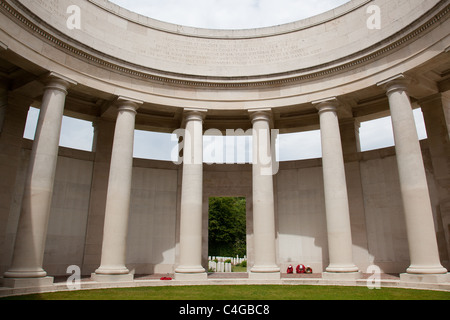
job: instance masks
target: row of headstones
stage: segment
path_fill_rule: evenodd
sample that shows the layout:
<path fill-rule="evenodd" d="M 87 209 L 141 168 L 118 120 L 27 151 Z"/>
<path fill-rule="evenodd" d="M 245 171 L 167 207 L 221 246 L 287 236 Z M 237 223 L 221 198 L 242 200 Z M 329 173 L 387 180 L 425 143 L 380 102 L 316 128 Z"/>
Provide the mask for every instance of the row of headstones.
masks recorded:
<path fill-rule="evenodd" d="M 222 261 L 217 262 L 213 261 L 209 261 L 209 270 L 213 271 L 214 272 L 231 273 L 232 271 L 232 264 L 230 263 L 220 262 Z"/>
<path fill-rule="evenodd" d="M 228 273 L 232 272 L 232 265 L 237 265 L 247 260 L 245 255 L 243 259 L 238 256 L 234 258 L 232 257 L 220 257 L 210 256 L 209 259 L 208 265 L 208 269 L 214 272 L 221 272 Z M 224 262 L 227 261 L 231 261 L 231 263 L 229 262 Z"/>
<path fill-rule="evenodd" d="M 217 260 L 217 262 L 224 262 L 228 260 L 230 260 L 232 265 L 237 265 L 247 260 L 247 257 L 245 256 L 242 258 L 238 257 L 240 256 L 232 257 L 227 257 L 213 256 L 209 256 L 208 259 L 209 261 L 213 261 L 213 262 Z"/>

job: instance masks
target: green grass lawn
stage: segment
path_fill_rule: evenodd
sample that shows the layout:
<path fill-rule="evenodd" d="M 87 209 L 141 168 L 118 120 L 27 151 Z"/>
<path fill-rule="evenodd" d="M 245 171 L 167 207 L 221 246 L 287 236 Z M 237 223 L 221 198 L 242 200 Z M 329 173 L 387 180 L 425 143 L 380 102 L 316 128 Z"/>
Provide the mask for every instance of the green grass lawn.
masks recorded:
<path fill-rule="evenodd" d="M 450 293 L 446 292 L 384 288 L 377 290 L 370 290 L 365 287 L 310 286 L 288 286 L 266 285 L 253 285 L 247 286 L 239 285 L 237 286 L 197 286 L 175 287 L 151 287 L 78 291 L 41 294 L 6 298 L 8 299 L 35 300 L 450 300 Z"/>
<path fill-rule="evenodd" d="M 232 272 L 247 272 L 247 267 L 245 267 L 247 266 L 243 267 L 239 265 L 233 265 L 232 268 Z"/>

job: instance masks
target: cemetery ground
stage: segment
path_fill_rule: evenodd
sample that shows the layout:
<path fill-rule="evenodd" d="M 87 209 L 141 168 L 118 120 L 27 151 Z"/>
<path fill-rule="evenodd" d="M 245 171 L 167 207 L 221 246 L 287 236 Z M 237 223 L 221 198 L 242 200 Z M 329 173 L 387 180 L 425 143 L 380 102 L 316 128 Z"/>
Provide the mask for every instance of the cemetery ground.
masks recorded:
<path fill-rule="evenodd" d="M 221 286 L 179 286 L 126 288 L 72 291 L 30 295 L 5 298 L 11 300 L 136 300 L 173 301 L 180 300 L 193 301 L 197 300 L 206 301 L 240 301 L 251 300 L 255 301 L 324 300 L 450 300 L 450 292 L 408 289 L 388 288 L 374 289 L 370 290 L 366 287 L 317 286 L 299 285 L 225 285 Z"/>

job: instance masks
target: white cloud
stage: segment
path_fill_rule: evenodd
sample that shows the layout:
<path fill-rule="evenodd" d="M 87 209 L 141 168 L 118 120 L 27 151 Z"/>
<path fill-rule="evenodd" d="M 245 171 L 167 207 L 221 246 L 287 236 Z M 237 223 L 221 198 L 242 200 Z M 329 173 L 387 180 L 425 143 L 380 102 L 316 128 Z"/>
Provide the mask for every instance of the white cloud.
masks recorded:
<path fill-rule="evenodd" d="M 395 145 L 394 144 L 394 139 L 391 118 L 389 117 L 385 117 L 374 120 L 361 123 L 360 131 L 361 151 L 367 151 Z"/>
<path fill-rule="evenodd" d="M 60 145 L 64 147 L 88 151 L 92 151 L 93 140 L 94 132 L 93 127 L 91 122 L 68 117 L 63 117 L 61 126 Z M 34 140 L 40 113 L 40 110 L 32 107 L 29 110 L 27 120 L 23 137 L 27 139 Z"/>
<path fill-rule="evenodd" d="M 349 0 L 321 0 L 317 1 L 303 0 L 191 0 L 110 0 L 110 1 L 127 9 L 150 17 L 156 19 L 181 25 L 198 27 L 202 28 L 225 29 L 243 29 L 263 27 L 277 25 L 295 21 L 316 15 L 335 8 L 345 3 L 349 2 Z"/>
<path fill-rule="evenodd" d="M 145 131 L 136 130 L 134 140 L 134 157 L 139 158 L 159 160 L 168 161 L 176 161 L 176 159 L 172 159 L 171 155 L 173 150 L 177 147 L 177 142 L 172 139 L 172 135 L 168 134 Z"/>
<path fill-rule="evenodd" d="M 395 145 L 394 136 L 391 117 L 387 117 L 381 118 L 378 119 L 361 123 L 360 133 L 361 151 L 366 151 L 378 149 L 393 146 Z M 421 109 L 414 109 L 414 116 L 418 135 L 420 140 L 427 139 L 427 134 L 424 121 L 423 114 Z"/>
<path fill-rule="evenodd" d="M 317 158 L 321 158 L 322 155 L 320 130 L 311 131 L 289 134 L 280 135 L 278 141 L 279 147 L 279 151 L 278 160 L 281 161 L 299 160 Z"/>

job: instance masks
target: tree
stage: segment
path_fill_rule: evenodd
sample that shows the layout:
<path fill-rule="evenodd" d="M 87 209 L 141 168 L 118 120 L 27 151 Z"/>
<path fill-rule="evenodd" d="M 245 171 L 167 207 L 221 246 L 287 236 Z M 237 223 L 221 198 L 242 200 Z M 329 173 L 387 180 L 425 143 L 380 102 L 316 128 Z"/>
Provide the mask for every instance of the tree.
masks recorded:
<path fill-rule="evenodd" d="M 214 256 L 244 256 L 246 253 L 246 198 L 215 197 L 210 199 L 209 206 L 209 234 L 208 239 L 209 251 L 209 255 Z"/>

